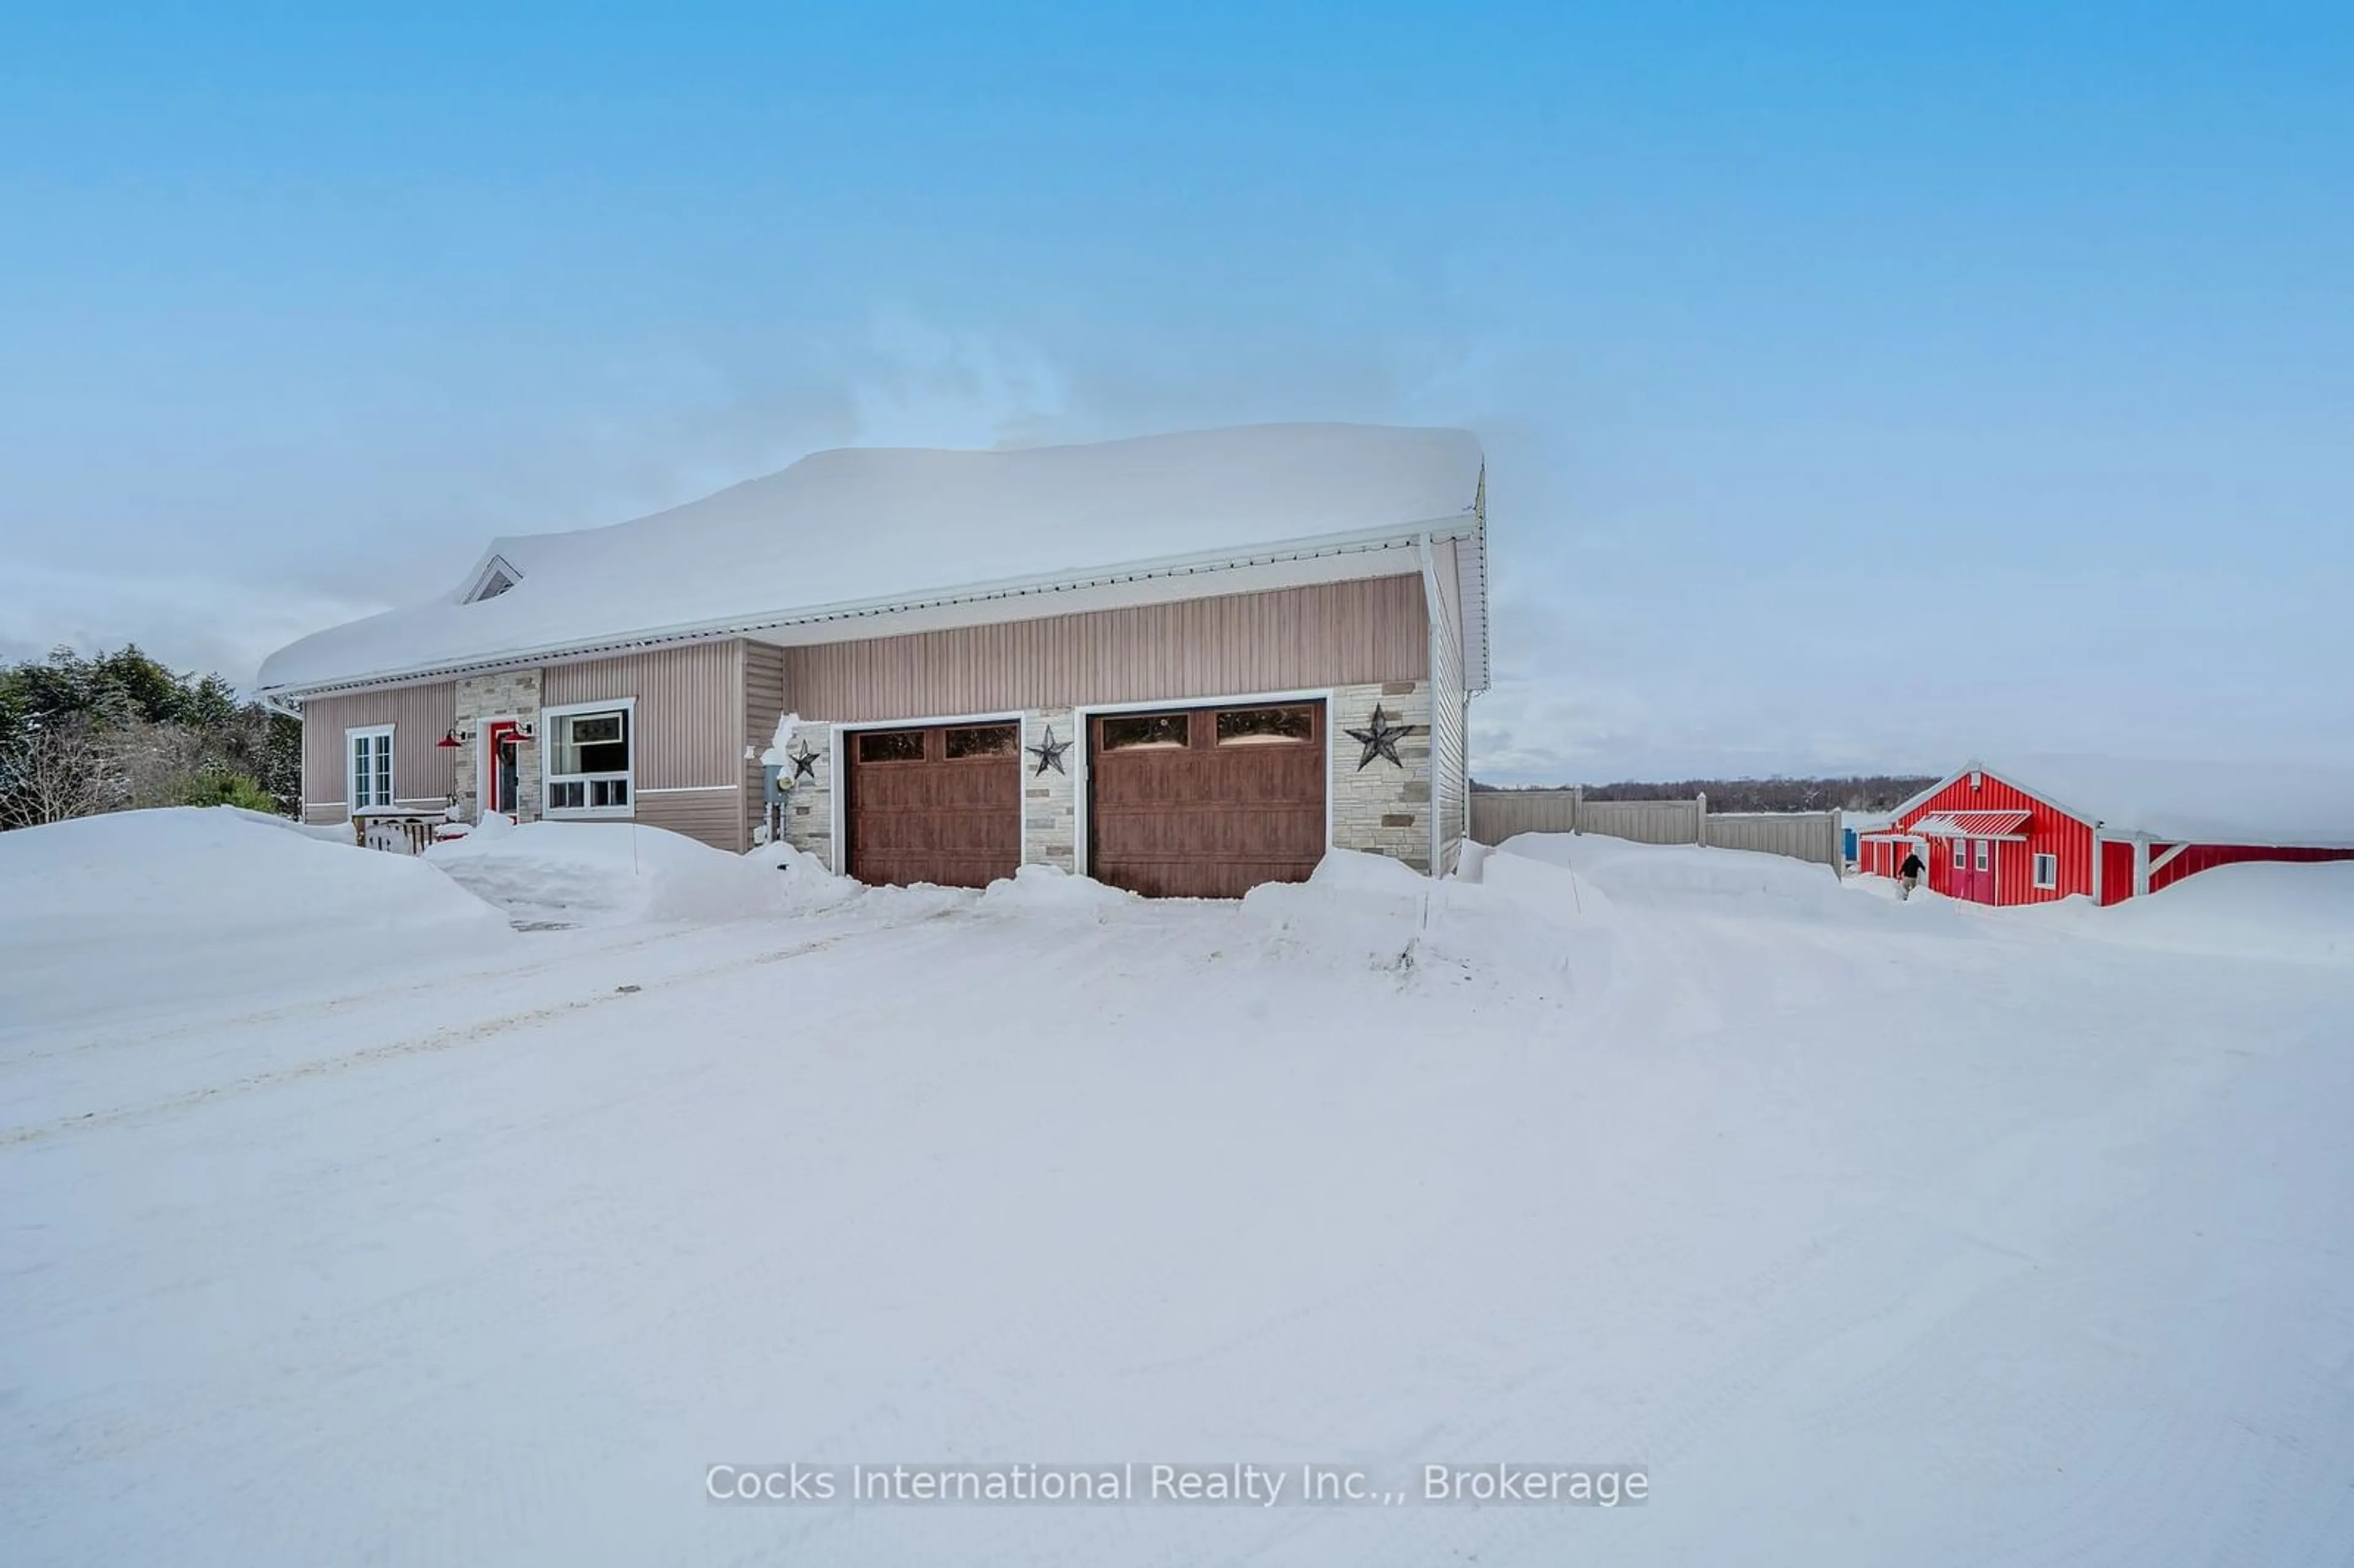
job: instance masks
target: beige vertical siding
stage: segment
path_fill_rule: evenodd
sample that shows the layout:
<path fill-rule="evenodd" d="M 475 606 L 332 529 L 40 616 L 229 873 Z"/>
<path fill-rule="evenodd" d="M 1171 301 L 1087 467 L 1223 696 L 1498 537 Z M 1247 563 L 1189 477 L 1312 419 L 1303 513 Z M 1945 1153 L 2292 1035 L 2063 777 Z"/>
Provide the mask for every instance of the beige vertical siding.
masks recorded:
<path fill-rule="evenodd" d="M 545 706 L 634 697 L 633 764 L 642 821 L 647 792 L 715 786 L 741 787 L 742 642 L 731 640 L 698 643 L 616 657 L 548 665 L 543 673 L 542 700 Z"/>
<path fill-rule="evenodd" d="M 330 822 L 347 820 L 346 733 L 348 729 L 389 724 L 394 726 L 394 792 L 401 803 L 437 804 L 448 800 L 455 789 L 455 749 L 437 747 L 456 721 L 455 682 L 398 687 L 355 694 L 317 698 L 302 703 L 302 798 L 305 821 Z"/>
<path fill-rule="evenodd" d="M 750 847 L 750 830 L 763 813 L 764 768 L 758 758 L 773 737 L 777 722 L 786 708 L 783 649 L 748 641 L 743 645 L 743 745 L 749 754 L 744 764 L 745 786 L 744 847 Z"/>
<path fill-rule="evenodd" d="M 934 632 L 785 649 L 784 683 L 795 709 L 806 719 L 855 721 L 1050 708 L 1075 705 L 1220 695 L 1427 678 L 1429 646 L 1424 584 L 1417 575 L 1268 590 Z"/>
<path fill-rule="evenodd" d="M 744 841 L 746 830 L 740 790 L 730 789 L 639 796 L 633 818 L 637 823 L 664 829 L 695 838 L 716 848 L 736 853 L 748 846 Z"/>

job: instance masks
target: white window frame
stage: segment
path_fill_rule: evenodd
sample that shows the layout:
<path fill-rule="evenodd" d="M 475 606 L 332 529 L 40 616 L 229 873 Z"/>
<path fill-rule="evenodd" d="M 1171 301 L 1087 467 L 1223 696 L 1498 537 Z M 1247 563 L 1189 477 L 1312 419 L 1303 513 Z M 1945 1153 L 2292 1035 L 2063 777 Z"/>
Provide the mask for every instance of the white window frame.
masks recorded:
<path fill-rule="evenodd" d="M 345 806 L 348 812 L 392 808 L 396 803 L 398 759 L 394 738 L 396 726 L 388 724 L 346 727 L 344 753 L 346 771 Z M 382 799 L 362 799 L 360 769 L 356 754 L 360 741 L 381 742 L 380 748 L 371 746 L 371 751 L 380 749 L 384 762 L 381 773 L 383 790 Z"/>
<path fill-rule="evenodd" d="M 1975 840 L 1975 869 L 1979 872 L 1990 871 L 1992 863 L 1991 841 L 1984 839 Z"/>
<path fill-rule="evenodd" d="M 2056 890 L 2058 884 L 2058 858 L 2056 853 L 2040 852 L 2033 854 L 2031 862 L 2031 879 L 2033 887 L 2040 890 Z"/>
<path fill-rule="evenodd" d="M 543 815 L 549 820 L 625 820 L 634 817 L 639 792 L 635 778 L 635 762 L 639 733 L 634 712 L 635 697 L 624 697 L 547 706 L 541 710 L 538 726 Z M 620 773 L 558 774 L 553 770 L 560 742 L 560 721 L 575 716 L 618 712 L 624 713 L 630 766 Z M 621 806 L 559 808 L 553 804 L 555 787 L 559 784 L 618 779 L 624 782 L 627 803 Z"/>
<path fill-rule="evenodd" d="M 1968 839 L 1957 838 L 1953 841 L 1953 867 L 1956 870 L 1968 870 Z"/>

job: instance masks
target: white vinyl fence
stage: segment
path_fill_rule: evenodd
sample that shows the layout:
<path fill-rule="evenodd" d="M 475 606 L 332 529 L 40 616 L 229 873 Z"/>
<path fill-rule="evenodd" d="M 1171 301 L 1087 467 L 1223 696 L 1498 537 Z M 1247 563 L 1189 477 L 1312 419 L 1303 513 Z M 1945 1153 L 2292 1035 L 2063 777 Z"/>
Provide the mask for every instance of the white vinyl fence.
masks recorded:
<path fill-rule="evenodd" d="M 1646 843 L 1692 844 L 1776 853 L 1842 870 L 1843 859 L 1840 812 L 1757 813 L 1711 813 L 1704 796 L 1686 800 L 1586 800 L 1579 789 L 1474 792 L 1471 801 L 1471 839 L 1491 846 L 1521 832 L 1592 832 Z"/>

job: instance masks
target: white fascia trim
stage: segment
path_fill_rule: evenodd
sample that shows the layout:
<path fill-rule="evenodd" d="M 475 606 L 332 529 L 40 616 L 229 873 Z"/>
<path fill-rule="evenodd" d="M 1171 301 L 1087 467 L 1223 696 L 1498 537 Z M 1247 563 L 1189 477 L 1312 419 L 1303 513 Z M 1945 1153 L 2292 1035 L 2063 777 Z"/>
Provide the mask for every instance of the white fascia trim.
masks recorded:
<path fill-rule="evenodd" d="M 464 662 L 421 665 L 346 677 L 332 682 L 267 689 L 280 697 L 296 700 L 310 695 L 446 678 L 557 660 L 593 656 L 660 644 L 739 636 L 792 627 L 1040 596 L 1155 578 L 1202 575 L 1310 558 L 1418 546 L 1424 539 L 1477 536 L 1477 521 L 1457 515 L 1405 526 L 1275 543 L 1254 550 L 1161 558 L 1045 577 L 1008 579 L 923 596 L 866 599 L 765 615 L 645 629 L 594 641 L 563 641 L 520 649 Z"/>

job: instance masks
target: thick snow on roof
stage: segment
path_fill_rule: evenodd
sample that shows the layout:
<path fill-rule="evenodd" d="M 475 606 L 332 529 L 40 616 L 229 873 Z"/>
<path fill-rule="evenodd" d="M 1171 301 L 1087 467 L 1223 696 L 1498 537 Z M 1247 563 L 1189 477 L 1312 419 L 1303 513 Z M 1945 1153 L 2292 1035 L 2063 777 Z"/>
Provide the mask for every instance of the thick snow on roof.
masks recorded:
<path fill-rule="evenodd" d="M 2145 760 L 2090 756 L 2054 755 L 1987 760 L 1975 765 L 2062 809 L 2100 821 L 2110 835 L 2143 832 L 2163 842 L 2354 847 L 2354 773 L 2299 766 Z"/>
<path fill-rule="evenodd" d="M 666 512 L 604 528 L 499 538 L 449 596 L 314 633 L 271 655 L 260 673 L 263 690 L 283 690 L 424 672 L 503 657 L 564 651 L 635 636 L 721 630 L 827 610 L 888 607 L 985 585 L 1050 584 L 1102 567 L 1217 557 L 1276 546 L 1472 524 L 1484 461 L 1477 438 L 1463 430 L 1341 425 L 1267 425 L 1021 450 L 841 450 L 814 454 L 777 473 Z M 474 603 L 461 602 L 494 556 L 517 574 L 513 588 Z"/>

